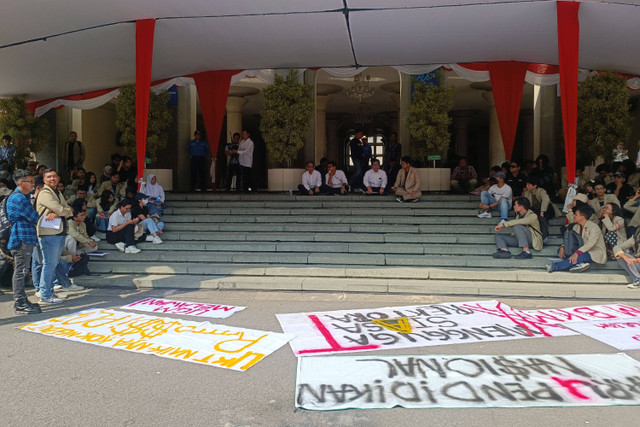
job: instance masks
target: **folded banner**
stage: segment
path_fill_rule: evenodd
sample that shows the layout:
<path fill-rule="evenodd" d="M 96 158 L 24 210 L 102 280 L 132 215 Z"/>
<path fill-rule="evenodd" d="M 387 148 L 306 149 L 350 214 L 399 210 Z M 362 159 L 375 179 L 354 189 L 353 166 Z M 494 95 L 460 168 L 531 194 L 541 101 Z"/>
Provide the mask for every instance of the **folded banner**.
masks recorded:
<path fill-rule="evenodd" d="M 178 314 L 214 318 L 225 318 L 229 317 L 233 314 L 247 308 L 245 307 L 231 306 L 215 304 L 178 301 L 151 297 L 120 307 L 123 309 L 131 309 L 141 311 L 168 314 Z"/>
<path fill-rule="evenodd" d="M 218 325 L 207 322 L 196 322 L 102 309 L 92 309 L 41 321 L 19 327 L 22 330 L 110 348 L 124 350 L 235 370 L 244 371 L 288 342 L 294 336 L 286 334 Z"/>
<path fill-rule="evenodd" d="M 331 356 L 299 358 L 296 388 L 296 407 L 314 410 L 334 410 L 352 408 L 391 408 L 397 406 L 408 408 L 465 408 L 635 405 L 640 404 L 640 362 L 622 354 L 579 354 L 575 355 L 503 355 L 497 356 L 475 355 L 451 356 L 447 355 L 383 356 Z"/>
<path fill-rule="evenodd" d="M 617 319 L 615 320 L 596 320 L 581 322 L 575 322 L 566 326 L 582 334 L 621 350 L 640 350 L 640 320 L 624 319 Z"/>
<path fill-rule="evenodd" d="M 498 316 L 493 312 L 506 313 L 514 310 L 510 307 L 497 301 L 480 301 L 476 302 L 436 304 L 429 305 L 346 310 L 327 312 L 276 314 L 284 332 L 297 335 L 290 343 L 295 355 L 318 355 L 332 353 L 342 353 L 397 348 L 404 348 L 464 343 L 532 338 L 544 336 L 552 337 L 577 335 L 578 334 L 559 325 L 546 325 L 542 327 L 535 323 L 525 323 L 508 315 Z"/>

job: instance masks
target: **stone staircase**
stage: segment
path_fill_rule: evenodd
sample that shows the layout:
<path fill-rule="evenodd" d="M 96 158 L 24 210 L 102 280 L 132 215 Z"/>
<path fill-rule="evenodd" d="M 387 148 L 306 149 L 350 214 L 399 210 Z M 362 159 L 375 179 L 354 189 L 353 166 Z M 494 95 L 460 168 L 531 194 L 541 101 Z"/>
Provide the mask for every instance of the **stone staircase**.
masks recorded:
<path fill-rule="evenodd" d="M 493 227 L 499 219 L 480 219 L 476 217 L 478 197 L 469 195 L 427 195 L 418 203 L 398 204 L 392 196 L 370 197 L 360 195 L 307 197 L 284 194 L 196 194 L 169 194 L 164 219 L 166 226 L 162 245 L 140 243 L 141 253 L 134 255 L 121 253 L 104 241 L 99 243 L 100 250 L 109 253 L 102 258 L 92 257 L 90 268 L 103 276 L 77 278 L 78 283 L 88 286 L 129 285 L 133 282 L 138 287 L 388 292 L 491 295 L 640 299 L 640 294 L 623 286 L 627 281 L 620 267 L 614 262 L 581 274 L 545 272 L 544 266 L 556 253 L 561 238 L 552 236 L 547 246 L 530 260 L 496 260 L 489 255 L 495 251 Z M 557 237 L 562 219 L 554 219 L 551 225 L 551 233 Z"/>

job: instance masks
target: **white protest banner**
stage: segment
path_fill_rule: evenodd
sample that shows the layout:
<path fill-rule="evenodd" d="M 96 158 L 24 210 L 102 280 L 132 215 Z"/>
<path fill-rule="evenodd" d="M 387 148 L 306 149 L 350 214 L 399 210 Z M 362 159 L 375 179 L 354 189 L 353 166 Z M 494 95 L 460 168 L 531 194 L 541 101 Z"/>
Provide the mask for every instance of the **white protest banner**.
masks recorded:
<path fill-rule="evenodd" d="M 640 349 L 640 320 L 626 319 L 616 319 L 612 320 L 594 320 L 582 322 L 573 322 L 566 326 L 582 334 L 621 350 L 636 350 Z"/>
<path fill-rule="evenodd" d="M 536 327 L 523 326 L 506 316 L 499 317 L 466 307 L 496 307 L 501 310 L 513 310 L 499 301 L 482 301 L 466 303 L 449 303 L 429 305 L 346 310 L 326 312 L 276 314 L 284 332 L 297 335 L 290 343 L 295 355 L 314 355 L 398 348 L 403 348 L 490 341 L 533 338 L 543 336 L 570 336 L 579 334 L 557 325 L 550 325 L 542 330 Z"/>
<path fill-rule="evenodd" d="M 576 355 L 503 355 L 497 356 L 475 355 L 451 356 L 447 355 L 383 356 L 328 356 L 299 358 L 296 385 L 296 407 L 314 410 L 334 410 L 352 408 L 391 408 L 397 406 L 408 408 L 468 408 L 636 405 L 640 404 L 640 362 L 622 354 L 580 354 Z"/>
<path fill-rule="evenodd" d="M 214 318 L 226 318 L 246 308 L 246 307 L 229 306 L 225 305 L 204 303 L 177 301 L 151 297 L 120 307 L 123 309 L 130 309 L 142 311 L 169 314 L 178 314 Z"/>
<path fill-rule="evenodd" d="M 286 334 L 233 327 L 205 322 L 198 322 L 102 309 L 91 309 L 18 327 L 22 330 L 110 348 L 130 351 L 235 370 L 244 371 L 288 342 L 294 336 Z"/>
<path fill-rule="evenodd" d="M 483 302 L 465 303 L 460 304 L 463 308 L 497 317 L 503 319 L 507 319 L 525 328 L 537 331 L 548 336 L 558 325 L 577 321 L 614 319 L 640 317 L 640 309 L 622 304 L 581 306 L 557 309 L 523 310 L 516 309 L 496 301 L 481 301 Z"/>

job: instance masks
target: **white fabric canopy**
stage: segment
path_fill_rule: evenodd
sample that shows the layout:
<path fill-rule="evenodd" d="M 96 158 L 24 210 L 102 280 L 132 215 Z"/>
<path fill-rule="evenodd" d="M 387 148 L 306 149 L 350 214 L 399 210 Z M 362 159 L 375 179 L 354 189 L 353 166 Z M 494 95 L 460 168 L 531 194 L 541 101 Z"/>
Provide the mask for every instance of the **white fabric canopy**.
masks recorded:
<path fill-rule="evenodd" d="M 33 101 L 121 86 L 135 81 L 135 19 L 156 19 L 152 80 L 159 81 L 209 70 L 251 70 L 323 67 L 360 70 L 370 66 L 398 66 L 421 67 L 442 64 L 512 60 L 558 65 L 556 3 L 550 0 L 284 0 L 153 0 L 55 0 L 3 0 L 0 5 L 0 97 L 26 93 Z M 633 75 L 640 75 L 640 55 L 636 55 L 636 45 L 640 37 L 640 7 L 637 0 L 581 0 L 580 67 L 591 70 L 610 70 Z"/>

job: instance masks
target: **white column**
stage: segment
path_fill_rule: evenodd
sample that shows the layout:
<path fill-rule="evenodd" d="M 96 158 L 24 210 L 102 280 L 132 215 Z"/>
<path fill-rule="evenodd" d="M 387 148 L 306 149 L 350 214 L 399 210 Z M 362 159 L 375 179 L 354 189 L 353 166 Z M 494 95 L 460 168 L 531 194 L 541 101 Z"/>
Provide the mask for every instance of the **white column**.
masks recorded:
<path fill-rule="evenodd" d="M 242 111 L 244 106 L 249 101 L 246 98 L 237 96 L 228 96 L 226 106 L 226 112 L 227 142 L 230 142 L 233 134 L 237 132 L 241 134 L 242 128 Z"/>
<path fill-rule="evenodd" d="M 402 155 L 409 155 L 411 151 L 410 148 L 410 136 L 407 123 L 409 112 L 409 107 L 411 100 L 411 75 L 400 73 L 400 97 L 399 116 L 398 137 L 401 144 L 401 151 Z"/>
<path fill-rule="evenodd" d="M 188 151 L 188 143 L 193 138 L 193 134 L 196 129 L 197 99 L 197 93 L 195 85 L 188 85 L 183 87 L 178 87 L 177 135 L 177 150 L 176 155 L 177 159 L 176 166 L 176 178 L 174 188 L 179 191 L 188 191 L 190 188 L 190 157 Z"/>
<path fill-rule="evenodd" d="M 315 165 L 319 163 L 321 158 L 325 157 L 327 154 L 327 144 L 326 121 L 326 109 L 328 104 L 332 99 L 332 97 L 327 95 L 316 95 L 316 107 L 315 130 L 315 159 L 314 157 Z"/>
<path fill-rule="evenodd" d="M 498 118 L 492 91 L 486 91 L 482 93 L 482 97 L 490 104 L 489 119 L 489 133 L 490 167 L 496 165 L 501 165 L 506 159 L 506 155 L 504 149 L 503 141 L 501 136 Z"/>

